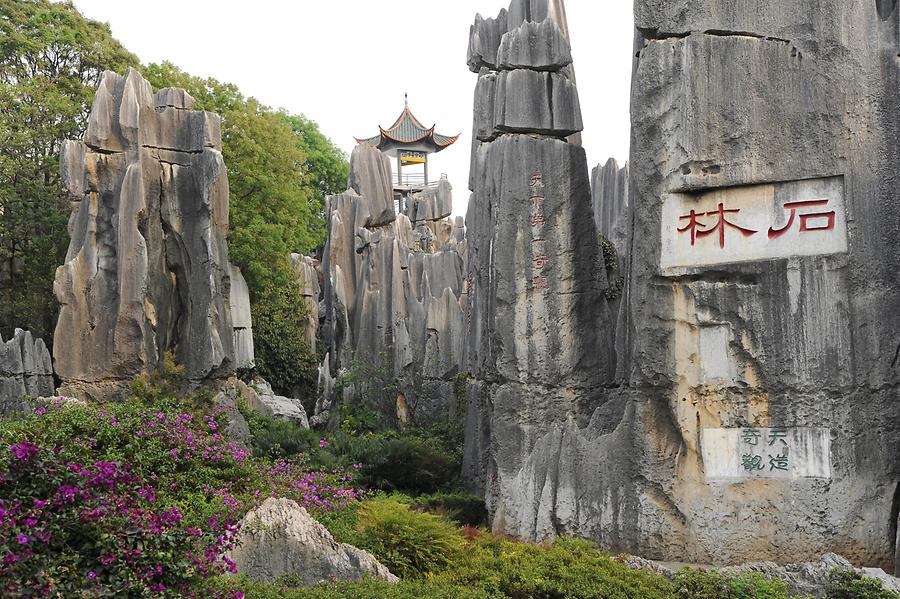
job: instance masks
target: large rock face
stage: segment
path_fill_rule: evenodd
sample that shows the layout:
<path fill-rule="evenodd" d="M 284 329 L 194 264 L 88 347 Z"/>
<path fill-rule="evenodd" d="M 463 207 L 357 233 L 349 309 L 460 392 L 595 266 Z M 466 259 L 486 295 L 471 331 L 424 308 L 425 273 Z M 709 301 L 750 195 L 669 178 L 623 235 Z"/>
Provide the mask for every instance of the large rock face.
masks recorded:
<path fill-rule="evenodd" d="M 475 280 L 471 362 L 476 381 L 470 388 L 466 475 L 488 500 L 494 528 L 532 539 L 566 533 L 587 537 L 608 548 L 660 559 L 722 564 L 762 560 L 798 563 L 834 550 L 856 564 L 892 568 L 897 546 L 900 414 L 897 340 L 900 330 L 900 197 L 897 193 L 900 128 L 900 10 L 896 3 L 850 0 L 805 4 L 638 0 L 634 5 L 637 24 L 632 107 L 632 146 L 627 201 L 615 200 L 622 177 L 611 164 L 598 173 L 597 225 L 618 249 L 627 280 L 618 309 L 593 298 L 606 284 L 578 223 L 590 220 L 575 149 L 549 137 L 511 135 L 496 109 L 503 61 L 493 56 L 513 29 L 507 16 L 475 21 L 469 64 L 479 70 L 468 253 Z M 566 127 L 547 133 L 543 99 L 534 100 L 535 133 L 563 137 Z M 529 170 L 541 175 L 543 188 L 528 188 Z M 536 211 L 525 198 L 543 195 L 544 214 Z M 552 274 L 537 274 L 538 264 L 552 264 Z M 547 248 L 537 256 L 528 249 L 537 242 Z"/>
<path fill-rule="evenodd" d="M 629 268 L 632 238 L 632 222 L 633 214 L 628 191 L 629 169 L 627 164 L 621 169 L 613 158 L 605 164 L 594 168 L 591 178 L 592 196 L 595 222 L 604 248 L 604 255 L 610 286 L 606 293 L 611 317 L 615 322 L 615 334 L 603 336 L 615 354 L 617 383 L 627 383 L 630 374 L 631 364 L 631 343 L 633 326 L 630 319 L 629 294 L 626 278 Z"/>
<path fill-rule="evenodd" d="M 21 402 L 23 397 L 33 398 L 48 397 L 55 394 L 52 364 L 49 352 L 43 340 L 33 338 L 30 332 L 16 329 L 13 337 L 5 342 L 0 336 L 0 415 L 17 412 L 28 408 L 27 402 Z"/>
<path fill-rule="evenodd" d="M 106 72 L 97 91 L 84 142 L 67 142 L 62 149 L 61 173 L 74 207 L 69 225 L 71 240 L 64 265 L 58 269 L 54 286 L 61 310 L 55 333 L 54 355 L 64 394 L 98 397 L 116 395 L 134 375 L 152 370 L 166 351 L 174 351 L 178 362 L 185 364 L 188 381 L 196 382 L 227 375 L 236 365 L 231 302 L 231 277 L 226 238 L 228 229 L 228 180 L 221 153 L 219 118 L 212 113 L 192 111 L 193 99 L 183 90 L 165 89 L 154 95 L 148 82 L 132 69 L 125 77 Z M 249 328 L 249 313 L 241 317 L 241 329 Z M 249 357 L 245 339 L 242 359 Z"/>
<path fill-rule="evenodd" d="M 578 462 L 569 463 L 574 454 L 560 455 L 566 431 L 585 425 L 615 373 L 614 355 L 606 341 L 613 328 L 605 294 L 609 286 L 593 216 L 585 150 L 563 139 L 582 128 L 577 92 L 566 74 L 571 58 L 564 23 L 547 15 L 547 2 L 514 2 L 507 17 L 475 21 L 470 48 L 481 49 L 480 60 L 470 56 L 470 66 L 479 73 L 475 102 L 476 112 L 470 200 L 467 222 L 473 309 L 466 317 L 469 334 L 469 371 L 465 474 L 470 484 L 485 495 L 496 530 L 531 539 L 554 536 L 565 523 L 563 509 L 577 509 L 576 497 L 564 493 Z M 522 20 L 536 14 L 544 15 L 537 24 Z"/>
<path fill-rule="evenodd" d="M 832 550 L 861 565 L 893 565 L 900 465 L 900 378 L 896 361 L 900 302 L 900 201 L 897 170 L 900 125 L 898 9 L 865 0 L 829 0 L 816 4 L 705 2 L 640 0 L 634 5 L 638 32 L 632 102 L 631 200 L 635 207 L 630 303 L 635 330 L 632 384 L 647 405 L 636 429 L 645 440 L 639 474 L 648 482 L 637 498 L 654 506 L 644 515 L 668 532 L 662 540 L 645 526 L 634 540 L 659 555 L 729 562 L 764 559 L 798 562 Z"/>
<path fill-rule="evenodd" d="M 452 204 L 451 188 L 445 178 L 434 188 L 412 198 L 408 214 L 395 215 L 392 200 L 388 211 L 383 195 L 392 189 L 390 163 L 385 155 L 370 146 L 358 145 L 351 156 L 351 190 L 329 199 L 329 236 L 324 255 L 324 322 L 322 335 L 329 357 L 319 389 L 327 391 L 317 407 L 314 423 L 325 421 L 335 387 L 332 375 L 354 367 L 362 383 L 392 389 L 393 396 L 382 398 L 388 403 L 418 419 L 446 416 L 455 409 L 453 382 L 463 363 L 464 335 L 463 317 L 467 300 L 464 277 L 466 250 L 464 225 L 447 220 Z"/>
<path fill-rule="evenodd" d="M 231 550 L 229 557 L 235 562 L 238 572 L 258 581 L 272 583 L 284 574 L 300 575 L 308 586 L 324 581 L 339 580 L 357 581 L 368 578 L 397 582 L 397 578 L 370 553 L 349 545 L 336 542 L 326 528 L 307 514 L 306 510 L 290 499 L 269 498 L 261 506 L 247 514 L 242 521 L 236 548 Z"/>

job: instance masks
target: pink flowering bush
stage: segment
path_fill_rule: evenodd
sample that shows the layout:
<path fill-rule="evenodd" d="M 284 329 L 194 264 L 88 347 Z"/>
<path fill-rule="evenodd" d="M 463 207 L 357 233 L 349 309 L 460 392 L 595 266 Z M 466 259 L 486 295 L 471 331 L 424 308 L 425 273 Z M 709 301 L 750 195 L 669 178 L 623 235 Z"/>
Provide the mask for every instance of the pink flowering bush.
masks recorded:
<path fill-rule="evenodd" d="M 224 554 L 234 545 L 241 515 L 269 496 L 291 497 L 315 514 L 323 514 L 343 507 L 357 497 L 352 474 L 344 470 L 312 471 L 301 460 L 273 462 L 251 456 L 247 450 L 223 435 L 228 415 L 222 408 L 214 409 L 195 398 L 177 400 L 160 393 L 159 388 L 143 384 L 130 402 L 102 407 L 88 406 L 39 408 L 30 418 L 0 426 L 0 596 L 188 596 L 203 580 L 235 569 Z"/>

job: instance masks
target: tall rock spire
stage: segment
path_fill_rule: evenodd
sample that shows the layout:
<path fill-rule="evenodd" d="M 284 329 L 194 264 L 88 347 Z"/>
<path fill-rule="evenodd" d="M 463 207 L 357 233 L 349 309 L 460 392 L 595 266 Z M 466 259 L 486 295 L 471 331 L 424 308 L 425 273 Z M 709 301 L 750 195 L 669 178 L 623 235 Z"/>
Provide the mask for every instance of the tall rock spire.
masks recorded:
<path fill-rule="evenodd" d="M 597 398 L 614 374 L 614 363 L 604 335 L 612 330 L 604 293 L 608 288 L 603 252 L 594 226 L 585 150 L 565 140 L 582 130 L 581 108 L 571 73 L 572 56 L 569 42 L 546 0 L 517 0 L 494 20 L 477 17 L 471 33 L 468 65 L 479 75 L 475 95 L 475 122 L 467 229 L 470 244 L 469 263 L 473 305 L 467 324 L 470 330 L 466 476 L 473 486 L 484 493 L 497 530 L 529 538 L 556 535 L 558 506 L 554 497 L 540 495 L 539 487 L 551 489 L 567 484 L 558 480 L 559 438 Z M 560 2 L 554 14 L 565 15 Z"/>

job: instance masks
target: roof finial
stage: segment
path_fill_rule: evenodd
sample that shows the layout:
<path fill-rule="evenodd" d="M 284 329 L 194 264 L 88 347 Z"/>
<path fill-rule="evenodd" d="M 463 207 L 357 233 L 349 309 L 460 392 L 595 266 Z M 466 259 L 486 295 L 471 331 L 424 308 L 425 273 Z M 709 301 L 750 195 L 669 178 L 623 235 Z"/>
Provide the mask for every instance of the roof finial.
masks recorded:
<path fill-rule="evenodd" d="M 404 94 L 405 98 L 405 107 L 408 108 L 408 93 L 406 93 Z"/>

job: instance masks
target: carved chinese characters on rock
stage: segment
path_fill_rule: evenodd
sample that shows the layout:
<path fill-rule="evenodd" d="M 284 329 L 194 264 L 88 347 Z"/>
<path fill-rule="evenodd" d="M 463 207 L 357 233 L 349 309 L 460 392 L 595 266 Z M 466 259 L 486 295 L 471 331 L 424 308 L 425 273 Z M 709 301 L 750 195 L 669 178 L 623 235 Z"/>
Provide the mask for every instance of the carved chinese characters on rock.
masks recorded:
<path fill-rule="evenodd" d="M 546 252 L 546 241 L 543 236 L 546 219 L 544 211 L 545 197 L 543 193 L 544 187 L 542 174 L 536 171 L 531 177 L 529 184 L 530 222 L 532 234 L 531 246 L 532 265 L 532 275 L 531 285 L 533 290 L 540 291 L 545 291 L 549 289 L 549 281 L 547 274 L 550 264 L 550 260 Z"/>
<path fill-rule="evenodd" d="M 842 176 L 829 178 L 720 189 L 693 194 L 671 194 L 665 198 L 662 213 L 662 233 L 661 266 L 662 270 L 793 257 L 840 254 L 847 252 L 847 233 Z"/>
<path fill-rule="evenodd" d="M 701 445 L 704 469 L 707 480 L 785 479 L 811 478 L 831 478 L 831 433 L 830 429 L 801 427 L 791 428 L 774 428 L 752 427 L 748 428 L 707 428 L 702 430 Z"/>

